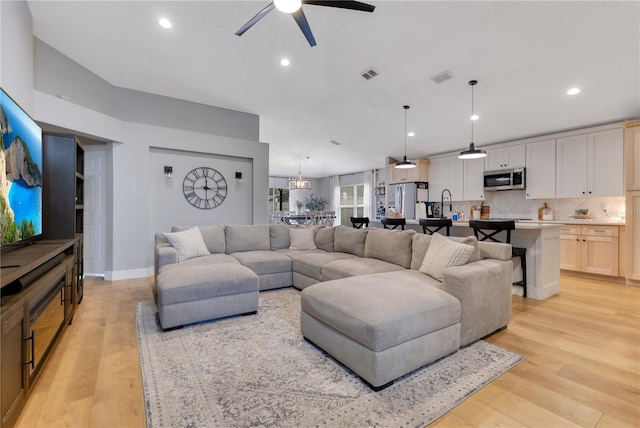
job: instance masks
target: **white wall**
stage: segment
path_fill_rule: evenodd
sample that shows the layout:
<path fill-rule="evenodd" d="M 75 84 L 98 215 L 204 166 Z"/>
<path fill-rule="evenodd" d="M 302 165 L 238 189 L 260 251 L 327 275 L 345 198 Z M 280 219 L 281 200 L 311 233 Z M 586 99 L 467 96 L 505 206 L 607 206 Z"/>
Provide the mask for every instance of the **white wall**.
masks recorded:
<path fill-rule="evenodd" d="M 25 1 L 0 1 L 0 85 L 27 113 L 32 114 L 33 106 L 33 42 L 31 13 Z"/>
<path fill-rule="evenodd" d="M 241 220 L 250 223 L 267 223 L 268 145 L 257 142 L 137 123 L 125 122 L 34 90 L 35 117 L 39 120 L 91 135 L 113 140 L 108 145 L 109 183 L 107 187 L 108 228 L 105 279 L 119 279 L 146 276 L 150 274 L 152 264 L 151 251 L 154 233 L 166 231 L 166 225 L 211 224 L 219 223 L 226 224 L 238 223 L 238 212 L 249 213 Z M 224 202 L 220 208 L 191 212 L 188 219 L 182 217 L 182 209 L 157 209 L 158 201 L 165 199 L 175 207 L 191 207 L 173 186 L 170 190 L 157 184 L 158 177 L 162 177 L 164 163 L 167 159 L 166 153 L 181 153 L 177 158 L 178 171 L 174 169 L 175 179 L 180 179 L 179 175 L 189 163 L 214 167 L 217 160 L 224 158 L 234 158 L 235 162 L 224 167 L 230 171 L 226 177 L 232 184 L 229 192 L 239 192 Z M 235 187 L 235 169 L 243 172 L 246 177 L 240 187 Z M 219 209 L 223 211 L 217 211 L 214 219 L 211 213 Z"/>
<path fill-rule="evenodd" d="M 259 142 L 259 116 L 114 87 L 37 39 L 34 44 L 30 12 L 25 1 L 0 1 L 0 84 L 36 121 L 105 141 L 107 168 L 106 198 L 108 207 L 105 249 L 107 280 L 151 275 L 153 261 L 150 254 L 154 233 L 170 224 L 185 224 L 185 219 L 195 224 L 248 222 L 267 223 L 268 145 Z M 212 210 L 204 210 L 182 219 L 183 209 L 189 206 L 175 188 L 158 187 L 156 181 L 162 173 L 157 164 L 166 161 L 157 149 L 180 154 L 176 160 L 179 168 L 187 167 L 188 160 L 216 163 L 223 158 L 230 164 L 224 166 L 233 172 L 227 178 L 234 193 L 212 219 Z M 243 168 L 246 174 L 241 187 L 235 187 L 235 168 Z M 180 209 L 157 209 L 163 199 L 174 208 Z M 58 93 L 71 98 L 70 102 L 57 98 Z"/>

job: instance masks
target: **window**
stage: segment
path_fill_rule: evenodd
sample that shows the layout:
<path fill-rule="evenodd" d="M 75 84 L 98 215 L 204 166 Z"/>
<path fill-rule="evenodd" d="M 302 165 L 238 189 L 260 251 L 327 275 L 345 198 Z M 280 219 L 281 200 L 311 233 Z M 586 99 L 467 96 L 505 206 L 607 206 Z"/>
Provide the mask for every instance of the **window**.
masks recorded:
<path fill-rule="evenodd" d="M 289 211 L 289 190 L 281 188 L 269 188 L 269 192 L 268 196 L 269 200 L 269 212 L 278 211 Z"/>
<path fill-rule="evenodd" d="M 364 184 L 357 185 L 341 186 L 340 189 L 340 216 L 341 224 L 347 226 L 351 226 L 350 217 L 360 217 L 364 216 Z"/>

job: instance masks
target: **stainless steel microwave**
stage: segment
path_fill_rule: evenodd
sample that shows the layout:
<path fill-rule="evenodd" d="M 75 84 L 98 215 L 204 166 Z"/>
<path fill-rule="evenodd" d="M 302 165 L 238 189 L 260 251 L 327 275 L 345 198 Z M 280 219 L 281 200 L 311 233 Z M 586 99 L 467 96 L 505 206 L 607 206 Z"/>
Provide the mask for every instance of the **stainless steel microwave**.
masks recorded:
<path fill-rule="evenodd" d="M 517 168 L 488 171 L 484 171 L 484 190 L 502 190 L 525 189 L 525 167 L 519 167 Z"/>

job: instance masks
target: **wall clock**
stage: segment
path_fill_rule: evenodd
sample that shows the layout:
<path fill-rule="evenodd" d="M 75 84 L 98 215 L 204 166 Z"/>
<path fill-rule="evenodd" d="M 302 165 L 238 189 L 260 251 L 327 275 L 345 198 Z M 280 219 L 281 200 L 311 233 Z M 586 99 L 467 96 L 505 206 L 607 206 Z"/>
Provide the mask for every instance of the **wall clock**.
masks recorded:
<path fill-rule="evenodd" d="M 221 173 L 214 169 L 207 167 L 198 167 L 189 172 L 185 177 L 183 184 L 183 192 L 186 199 L 190 204 L 200 209 L 211 209 L 220 205 L 225 199 L 227 192 L 227 182 Z"/>

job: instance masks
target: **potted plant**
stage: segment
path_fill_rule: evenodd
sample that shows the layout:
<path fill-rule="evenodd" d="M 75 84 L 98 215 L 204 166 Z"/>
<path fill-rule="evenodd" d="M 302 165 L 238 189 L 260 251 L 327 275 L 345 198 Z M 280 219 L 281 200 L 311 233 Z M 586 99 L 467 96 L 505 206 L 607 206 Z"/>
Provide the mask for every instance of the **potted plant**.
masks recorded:
<path fill-rule="evenodd" d="M 305 198 L 306 208 L 310 211 L 323 211 L 328 202 L 327 201 L 326 199 L 322 197 L 318 198 L 312 194 L 308 197 L 310 198 Z"/>

